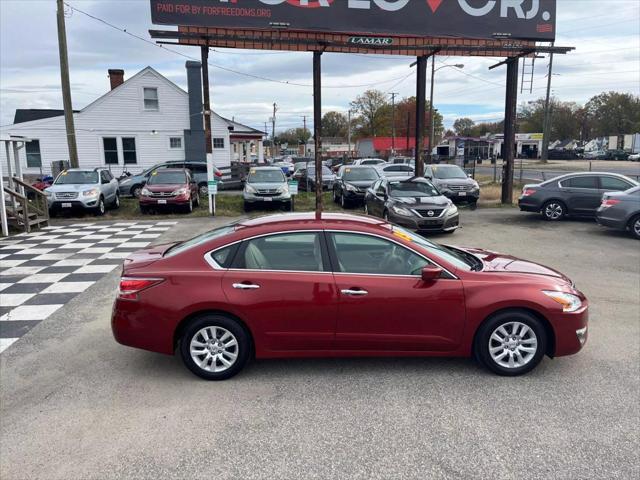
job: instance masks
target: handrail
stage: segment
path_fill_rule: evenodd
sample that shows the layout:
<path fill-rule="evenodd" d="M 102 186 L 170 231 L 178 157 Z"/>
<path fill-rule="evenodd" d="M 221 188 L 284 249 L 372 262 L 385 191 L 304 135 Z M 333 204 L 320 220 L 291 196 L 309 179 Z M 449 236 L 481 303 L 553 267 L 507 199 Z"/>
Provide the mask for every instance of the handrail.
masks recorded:
<path fill-rule="evenodd" d="M 16 191 L 13 190 L 6 186 L 3 186 L 3 190 L 8 194 L 13 197 L 15 197 L 19 200 L 25 202 L 27 201 L 27 198 Z"/>
<path fill-rule="evenodd" d="M 22 187 L 26 191 L 31 193 L 35 195 L 35 202 L 31 205 L 31 209 L 40 216 L 44 217 L 49 221 L 49 210 L 48 201 L 46 195 L 40 190 L 25 182 L 17 177 L 13 177 L 12 179 L 14 183 Z"/>

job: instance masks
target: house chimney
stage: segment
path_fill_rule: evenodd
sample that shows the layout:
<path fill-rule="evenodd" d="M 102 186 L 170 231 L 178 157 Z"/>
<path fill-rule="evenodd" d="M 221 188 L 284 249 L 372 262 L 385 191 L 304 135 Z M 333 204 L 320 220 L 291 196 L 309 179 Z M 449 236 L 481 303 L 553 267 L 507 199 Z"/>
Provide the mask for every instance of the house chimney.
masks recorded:
<path fill-rule="evenodd" d="M 111 90 L 113 90 L 124 83 L 124 70 L 120 69 L 109 69 L 108 71 L 109 79 L 110 77 Z"/>

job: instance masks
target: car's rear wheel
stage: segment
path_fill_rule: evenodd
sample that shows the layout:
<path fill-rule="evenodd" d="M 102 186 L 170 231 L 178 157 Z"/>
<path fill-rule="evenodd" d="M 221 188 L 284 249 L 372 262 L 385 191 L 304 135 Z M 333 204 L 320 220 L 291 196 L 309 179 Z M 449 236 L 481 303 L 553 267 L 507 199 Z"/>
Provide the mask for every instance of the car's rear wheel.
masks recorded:
<path fill-rule="evenodd" d="M 112 206 L 114 209 L 118 209 L 120 206 L 120 200 L 119 195 L 120 194 L 116 193 L 114 201 Z"/>
<path fill-rule="evenodd" d="M 343 209 L 349 208 L 348 207 L 349 205 L 344 195 L 341 195 L 340 200 L 340 204 Z"/>
<path fill-rule="evenodd" d="M 337 190 L 335 189 L 333 189 L 333 195 L 332 195 L 334 203 L 338 203 L 339 201 L 338 195 L 337 194 Z"/>
<path fill-rule="evenodd" d="M 247 332 L 237 321 L 224 316 L 211 314 L 198 317 L 189 323 L 182 336 L 180 344 L 180 352 L 184 363 L 193 373 L 207 380 L 219 381 L 228 379 L 239 373 L 248 361 L 251 350 L 250 338 Z"/>
<path fill-rule="evenodd" d="M 541 361 L 546 351 L 547 337 L 545 329 L 540 320 L 530 313 L 523 311 L 506 311 L 492 317 L 483 323 L 477 334 L 474 347 L 476 356 L 484 366 L 498 375 L 509 376 L 515 376 L 524 374 L 535 368 Z"/>
<path fill-rule="evenodd" d="M 632 218 L 629 224 L 629 228 L 632 235 L 635 238 L 640 240 L 640 215 L 637 215 L 633 218 Z"/>
<path fill-rule="evenodd" d="M 561 202 L 556 200 L 552 200 L 545 203 L 542 208 L 542 214 L 545 219 L 549 221 L 559 221 L 563 219 L 567 213 L 565 205 Z"/>

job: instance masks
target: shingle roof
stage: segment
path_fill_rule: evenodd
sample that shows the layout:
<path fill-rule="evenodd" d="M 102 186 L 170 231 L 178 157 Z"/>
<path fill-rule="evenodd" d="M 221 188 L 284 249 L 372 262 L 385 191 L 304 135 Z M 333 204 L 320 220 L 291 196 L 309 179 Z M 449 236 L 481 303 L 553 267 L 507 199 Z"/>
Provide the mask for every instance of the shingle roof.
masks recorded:
<path fill-rule="evenodd" d="M 52 109 L 17 109 L 15 113 L 14 124 L 24 123 L 26 122 L 61 116 L 65 115 L 64 114 L 64 110 Z M 78 113 L 78 111 L 74 109 L 74 113 Z"/>

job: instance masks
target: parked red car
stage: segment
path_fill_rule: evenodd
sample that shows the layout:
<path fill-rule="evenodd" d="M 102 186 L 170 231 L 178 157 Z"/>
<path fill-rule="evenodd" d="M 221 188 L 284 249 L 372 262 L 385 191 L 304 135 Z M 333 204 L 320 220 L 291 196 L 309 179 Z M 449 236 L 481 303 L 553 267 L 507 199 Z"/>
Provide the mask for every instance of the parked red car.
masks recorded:
<path fill-rule="evenodd" d="M 190 213 L 194 208 L 199 206 L 199 200 L 198 187 L 189 170 L 185 169 L 161 169 L 153 172 L 149 178 L 146 184 L 142 189 L 139 198 L 139 205 L 142 213 L 146 213 L 151 209 L 165 208 L 170 207 L 183 209 Z"/>
<path fill-rule="evenodd" d="M 581 349 L 587 340 L 588 301 L 567 277 L 547 267 L 490 251 L 443 246 L 376 218 L 326 213 L 320 221 L 312 214 L 286 214 L 249 220 L 214 230 L 186 242 L 152 247 L 135 253 L 126 260 L 112 318 L 113 336 L 122 344 L 169 355 L 178 350 L 189 370 L 208 380 L 223 380 L 238 373 L 250 358 L 381 356 L 474 356 L 488 368 L 499 375 L 520 375 L 533 369 L 546 354 L 552 357 L 574 354 Z"/>

